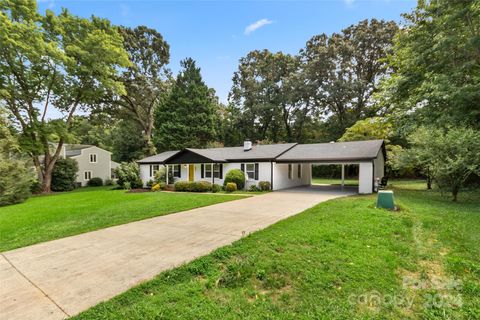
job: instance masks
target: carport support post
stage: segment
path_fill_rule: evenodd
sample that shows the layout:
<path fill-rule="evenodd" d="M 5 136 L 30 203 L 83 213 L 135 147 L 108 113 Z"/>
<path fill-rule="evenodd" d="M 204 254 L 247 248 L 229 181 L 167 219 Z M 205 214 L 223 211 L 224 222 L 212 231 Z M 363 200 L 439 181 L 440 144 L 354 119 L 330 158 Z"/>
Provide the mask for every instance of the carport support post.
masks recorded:
<path fill-rule="evenodd" d="M 341 186 L 343 189 L 345 182 L 344 183 L 345 178 L 345 166 L 343 163 L 341 166 Z"/>

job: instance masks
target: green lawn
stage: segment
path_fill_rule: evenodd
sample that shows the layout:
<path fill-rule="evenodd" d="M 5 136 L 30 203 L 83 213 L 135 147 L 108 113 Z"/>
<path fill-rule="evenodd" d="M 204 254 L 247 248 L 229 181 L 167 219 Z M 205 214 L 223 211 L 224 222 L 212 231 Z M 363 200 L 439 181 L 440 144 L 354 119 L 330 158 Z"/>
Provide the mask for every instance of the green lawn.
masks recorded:
<path fill-rule="evenodd" d="M 84 188 L 71 192 L 32 197 L 24 203 L 4 207 L 0 207 L 0 252 L 37 243 L 82 233 L 124 223 L 186 210 L 241 198 L 237 195 L 225 195 L 205 194 L 154 192 L 140 193 L 127 193 L 123 190 L 111 190 L 111 187 L 99 187 L 95 188 Z"/>
<path fill-rule="evenodd" d="M 340 185 L 341 183 L 341 179 L 327 178 L 312 178 L 312 184 L 323 184 Z M 358 179 L 345 179 L 345 185 L 350 186 L 358 186 Z"/>
<path fill-rule="evenodd" d="M 395 212 L 374 208 L 374 196 L 356 196 L 324 202 L 300 214 L 283 221 L 176 269 L 162 273 L 157 277 L 79 315 L 77 319 L 326 319 L 477 319 L 480 312 L 480 192 L 461 193 L 459 203 L 452 203 L 447 196 L 435 191 L 418 191 L 419 182 L 405 183 L 396 184 L 395 197 L 402 210 Z"/>

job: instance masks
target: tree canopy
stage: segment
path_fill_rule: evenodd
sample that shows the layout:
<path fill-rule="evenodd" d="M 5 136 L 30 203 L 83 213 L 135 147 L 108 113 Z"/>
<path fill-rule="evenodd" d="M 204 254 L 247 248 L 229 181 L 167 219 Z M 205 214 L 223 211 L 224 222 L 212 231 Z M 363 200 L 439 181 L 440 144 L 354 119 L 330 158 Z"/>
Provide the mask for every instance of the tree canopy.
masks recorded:
<path fill-rule="evenodd" d="M 406 26 L 397 33 L 393 52 L 389 57 L 388 62 L 395 71 L 384 83 L 381 98 L 384 105 L 390 107 L 397 117 L 403 119 L 403 123 L 409 126 L 413 123 L 420 124 L 445 126 L 451 124 L 465 125 L 480 128 L 480 3 L 473 0 L 455 1 L 434 0 L 436 1 L 420 1 L 413 13 L 405 14 Z"/>
<path fill-rule="evenodd" d="M 74 113 L 79 109 L 87 110 L 105 91 L 110 90 L 121 93 L 125 92 L 122 84 L 116 80 L 118 69 L 129 65 L 128 56 L 122 45 L 122 38 L 115 28 L 111 26 L 108 20 L 95 17 L 88 19 L 78 17 L 71 14 L 64 8 L 58 16 L 48 9 L 44 17 L 37 12 L 36 2 L 32 0 L 13 1 L 7 0 L 0 3 L 0 90 L 0 100 L 13 115 L 22 132 L 20 142 L 22 148 L 30 154 L 38 171 L 42 173 L 43 191 L 50 192 L 51 174 L 55 163 L 59 157 L 65 137 L 71 126 Z M 50 108 L 54 108 L 63 114 L 63 120 L 56 126 L 48 126 L 46 116 Z M 52 131 L 60 138 L 52 153 L 49 137 Z"/>
<path fill-rule="evenodd" d="M 116 115 L 118 119 L 129 120 L 136 122 L 136 126 L 141 128 L 144 141 L 143 151 L 143 155 L 147 156 L 155 154 L 156 150 L 152 139 L 154 124 L 154 110 L 160 99 L 162 94 L 166 93 L 169 86 L 170 72 L 166 67 L 169 61 L 169 46 L 160 33 L 154 29 L 149 28 L 145 26 L 138 26 L 134 28 L 122 27 L 118 28 L 123 39 L 123 44 L 125 49 L 128 53 L 131 64 L 121 75 L 118 79 L 125 88 L 125 93 L 116 95 L 114 91 L 107 98 L 108 103 L 106 105 L 110 112 Z"/>

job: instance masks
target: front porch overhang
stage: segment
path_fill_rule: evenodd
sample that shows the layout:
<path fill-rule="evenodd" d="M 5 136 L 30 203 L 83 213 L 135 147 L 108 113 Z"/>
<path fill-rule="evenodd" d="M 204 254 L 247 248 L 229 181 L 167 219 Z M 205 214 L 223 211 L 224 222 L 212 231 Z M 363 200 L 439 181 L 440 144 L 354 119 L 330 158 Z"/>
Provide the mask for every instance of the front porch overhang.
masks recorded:
<path fill-rule="evenodd" d="M 189 149 L 184 149 L 171 157 L 165 160 L 164 164 L 168 165 L 173 164 L 191 164 L 214 163 L 224 163 L 228 161 L 222 159 L 212 159 L 208 157 L 199 154 Z"/>

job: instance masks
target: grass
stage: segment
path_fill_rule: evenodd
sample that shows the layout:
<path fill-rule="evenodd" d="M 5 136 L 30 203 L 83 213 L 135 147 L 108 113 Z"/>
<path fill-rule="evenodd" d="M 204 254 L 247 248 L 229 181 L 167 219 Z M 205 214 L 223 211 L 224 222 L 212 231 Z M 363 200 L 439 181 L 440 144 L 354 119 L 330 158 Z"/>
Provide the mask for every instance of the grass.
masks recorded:
<path fill-rule="evenodd" d="M 312 178 L 312 184 L 321 184 L 340 185 L 341 183 L 341 179 L 329 178 Z M 345 179 L 345 185 L 348 186 L 358 186 L 358 179 Z"/>
<path fill-rule="evenodd" d="M 98 187 L 94 188 L 82 188 L 72 192 L 35 196 L 23 203 L 4 207 L 0 207 L 0 252 L 37 243 L 73 235 L 143 219 L 163 215 L 241 198 L 237 195 L 227 195 L 180 193 L 154 192 L 140 193 L 127 193 L 123 190 L 111 190 L 111 187 Z"/>
<path fill-rule="evenodd" d="M 396 184 L 395 198 L 402 210 L 395 212 L 374 208 L 374 196 L 356 196 L 324 202 L 298 215 L 289 218 L 185 265 L 162 273 L 152 280 L 138 286 L 77 316 L 77 319 L 280 319 L 477 319 L 480 312 L 480 195 L 478 191 L 461 194 L 458 204 L 436 191 L 418 190 L 420 182 L 403 182 Z"/>

